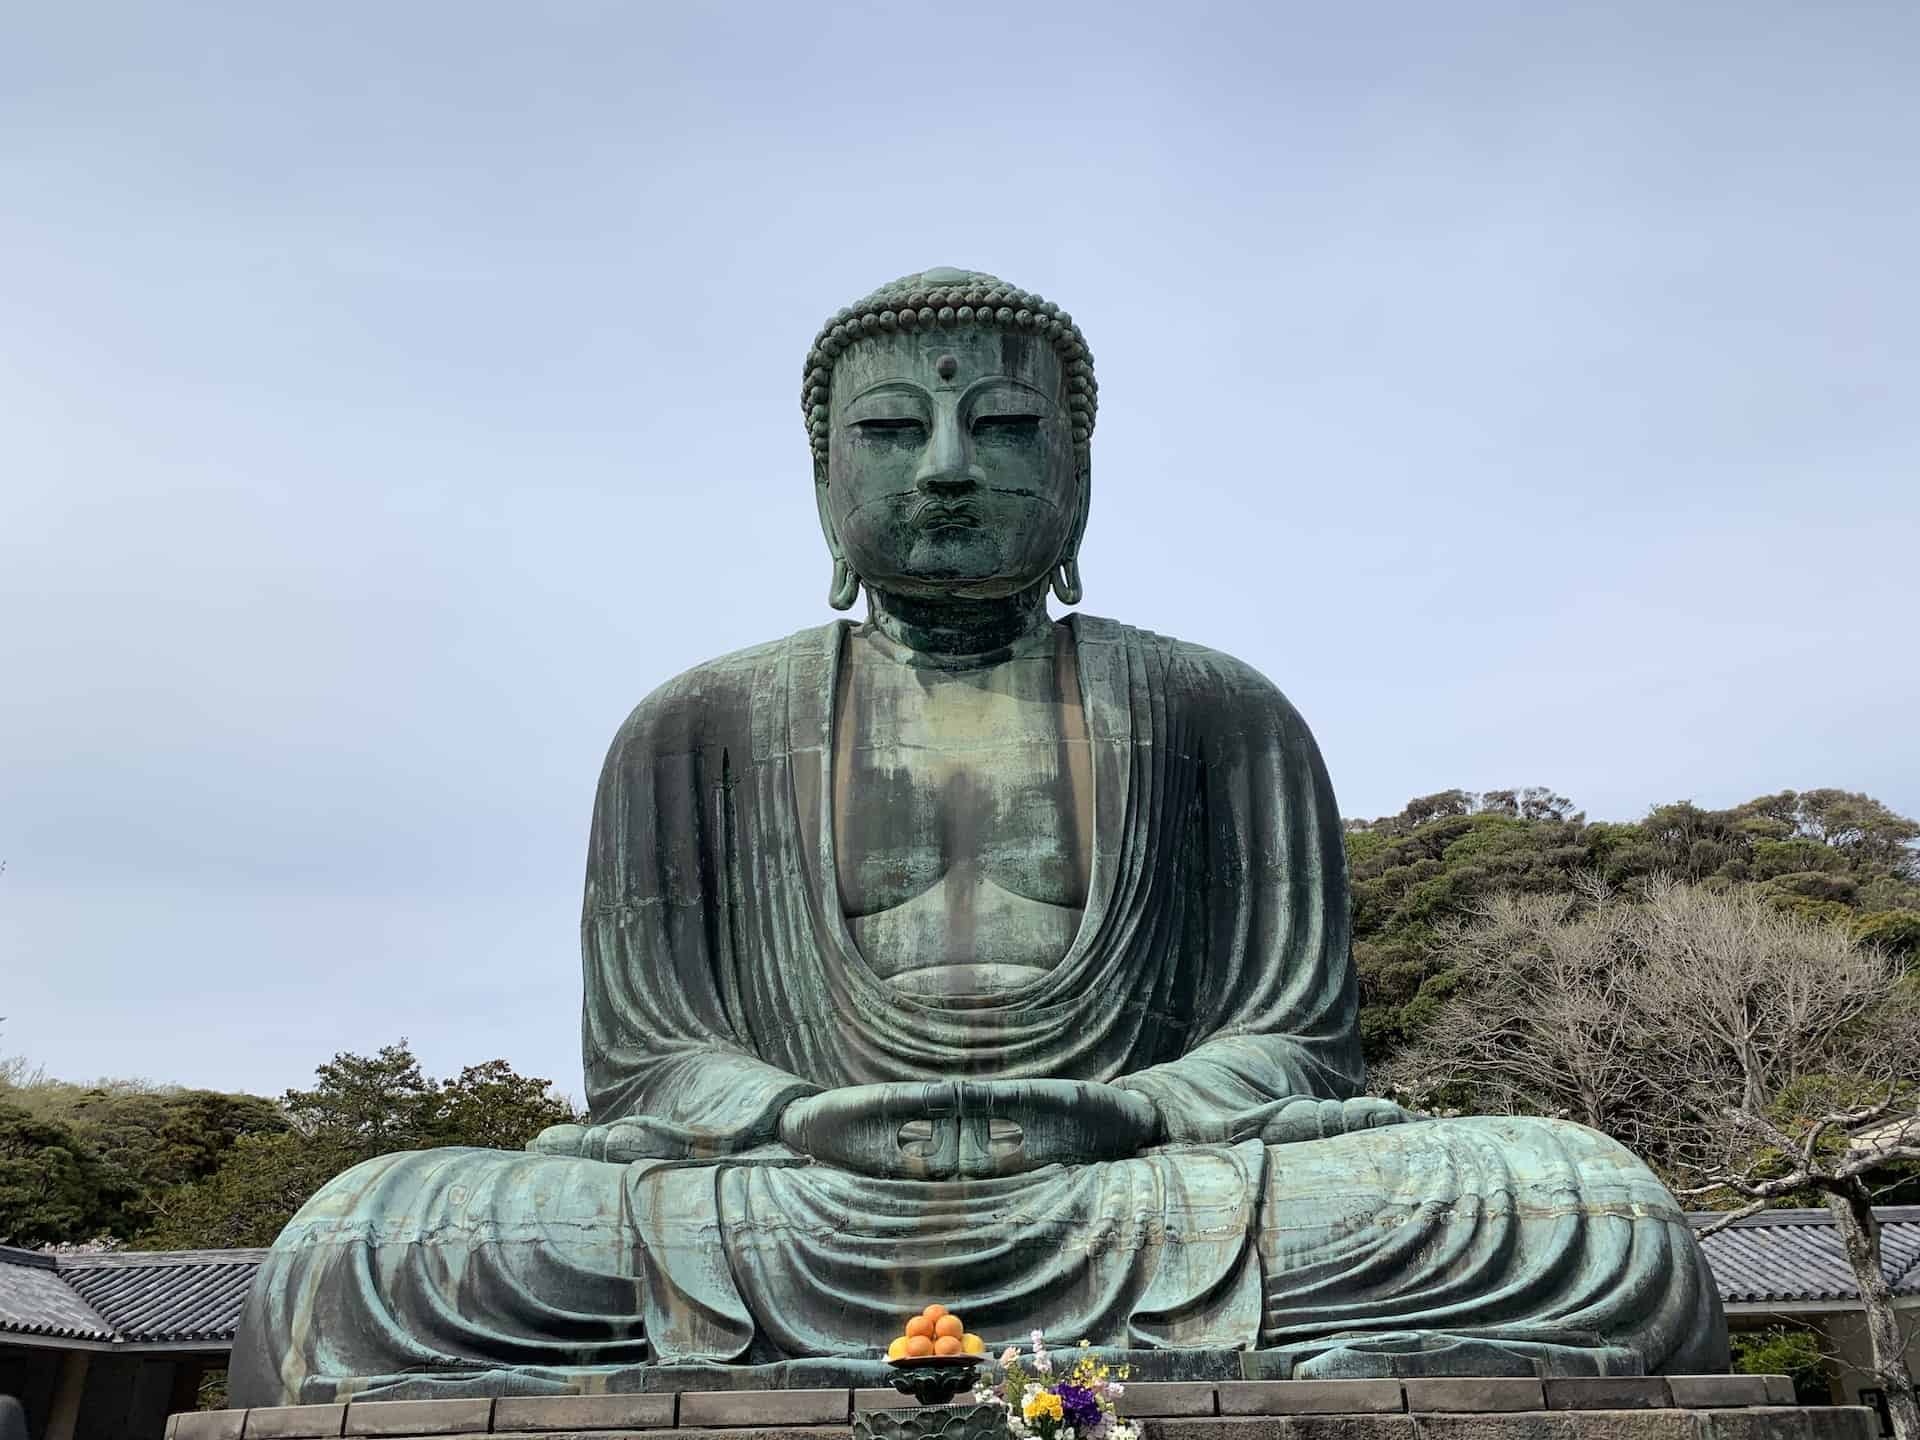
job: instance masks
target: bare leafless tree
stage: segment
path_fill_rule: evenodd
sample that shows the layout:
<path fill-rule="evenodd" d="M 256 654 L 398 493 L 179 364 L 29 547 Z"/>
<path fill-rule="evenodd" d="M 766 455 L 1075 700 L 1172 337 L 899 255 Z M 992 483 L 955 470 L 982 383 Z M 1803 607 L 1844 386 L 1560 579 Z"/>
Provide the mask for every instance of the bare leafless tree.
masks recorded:
<path fill-rule="evenodd" d="M 1872 1181 L 1893 1166 L 1920 1160 L 1920 1008 L 1893 960 L 1833 927 L 1779 912 L 1756 893 L 1659 883 L 1631 902 L 1591 882 L 1573 899 L 1501 898 L 1445 939 L 1450 962 L 1470 979 L 1413 1044 L 1382 1072 L 1383 1081 L 1415 1101 L 1456 1088 L 1477 1108 L 1563 1115 L 1607 1132 L 1657 1161 L 1687 1198 L 1723 1197 L 1741 1202 L 1702 1233 L 1795 1197 L 1817 1196 L 1832 1214 L 1865 1310 L 1875 1380 L 1886 1393 L 1898 1440 L 1920 1440 L 1920 1417 L 1872 1211 Z"/>
<path fill-rule="evenodd" d="M 1632 956 L 1624 949 L 1605 887 L 1588 880 L 1574 897 L 1498 896 L 1487 902 L 1474 923 L 1454 928 L 1440 942 L 1444 964 L 1468 977 L 1465 992 L 1437 1013 L 1418 1044 L 1381 1069 L 1378 1079 L 1416 1103 L 1430 1104 L 1449 1088 L 1467 1087 L 1479 1109 L 1558 1115 L 1613 1134 L 1631 1129 L 1641 1112 L 1648 1081 L 1640 1067 L 1635 1028 L 1621 1021 L 1633 998 Z"/>

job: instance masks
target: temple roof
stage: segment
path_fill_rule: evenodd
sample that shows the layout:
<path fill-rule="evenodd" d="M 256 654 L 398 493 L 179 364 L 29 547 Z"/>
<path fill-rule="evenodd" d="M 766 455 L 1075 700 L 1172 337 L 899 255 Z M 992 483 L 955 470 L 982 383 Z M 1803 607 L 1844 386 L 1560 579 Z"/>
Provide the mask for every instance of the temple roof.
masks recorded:
<path fill-rule="evenodd" d="M 15 1335 L 133 1346 L 205 1343 L 210 1349 L 230 1345 L 247 1291 L 265 1250 L 243 1250 L 51 1254 L 0 1246 L 0 1340 Z"/>
<path fill-rule="evenodd" d="M 1801 1304 L 1825 1301 L 1858 1302 L 1855 1284 L 1830 1213 L 1824 1209 L 1775 1209 L 1744 1218 L 1702 1242 L 1725 1304 Z M 1882 1270 L 1897 1297 L 1920 1296 L 1920 1206 L 1887 1206 L 1874 1209 L 1881 1226 Z M 1690 1216 L 1697 1229 L 1715 1220 L 1711 1213 Z"/>

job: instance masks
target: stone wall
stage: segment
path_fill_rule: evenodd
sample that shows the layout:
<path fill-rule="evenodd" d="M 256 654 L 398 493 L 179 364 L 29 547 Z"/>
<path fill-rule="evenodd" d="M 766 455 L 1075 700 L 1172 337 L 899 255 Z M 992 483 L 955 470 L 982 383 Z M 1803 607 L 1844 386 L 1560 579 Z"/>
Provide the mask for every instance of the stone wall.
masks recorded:
<path fill-rule="evenodd" d="M 1787 1378 L 1725 1375 L 1586 1379 L 1448 1379 L 1138 1383 L 1127 1387 L 1121 1409 L 1142 1421 L 1146 1440 L 1878 1440 L 1872 1412 L 1858 1407 L 1797 1407 Z M 180 1414 L 169 1421 L 165 1440 L 397 1440 L 401 1437 L 515 1437 L 519 1440 L 786 1440 L 844 1440 L 855 1409 L 899 1409 L 914 1402 L 889 1390 L 835 1388 L 385 1401 Z"/>

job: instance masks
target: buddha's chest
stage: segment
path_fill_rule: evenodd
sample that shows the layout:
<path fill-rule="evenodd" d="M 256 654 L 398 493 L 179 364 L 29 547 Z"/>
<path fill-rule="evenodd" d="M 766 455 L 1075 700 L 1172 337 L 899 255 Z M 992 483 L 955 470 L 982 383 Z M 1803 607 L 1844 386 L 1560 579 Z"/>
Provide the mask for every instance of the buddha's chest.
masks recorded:
<path fill-rule="evenodd" d="M 1088 744 L 1070 659 L 1048 653 L 963 673 L 911 668 L 851 645 L 834 726 L 832 774 L 836 879 L 841 905 L 870 966 L 890 978 L 933 967 L 974 967 L 967 976 L 947 975 L 939 987 L 993 988 L 1020 983 L 1055 963 L 1071 942 L 1087 898 L 1092 800 Z"/>

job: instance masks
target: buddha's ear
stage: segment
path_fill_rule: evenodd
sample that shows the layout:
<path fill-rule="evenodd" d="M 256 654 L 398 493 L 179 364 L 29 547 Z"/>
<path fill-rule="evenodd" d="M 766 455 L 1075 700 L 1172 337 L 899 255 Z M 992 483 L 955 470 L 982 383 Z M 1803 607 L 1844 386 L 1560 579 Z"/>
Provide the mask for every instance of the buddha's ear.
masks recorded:
<path fill-rule="evenodd" d="M 834 609 L 843 611 L 852 608 L 858 598 L 860 581 L 845 558 L 830 509 L 826 462 L 823 457 L 816 465 L 815 488 L 818 517 L 833 563 L 828 603 Z"/>
<path fill-rule="evenodd" d="M 1078 556 L 1087 523 L 1090 505 L 1090 447 L 1083 443 L 1076 446 L 1076 494 L 1075 509 L 1067 540 L 1057 561 L 1051 579 L 1051 591 L 1062 604 L 1079 605 L 1083 595 Z"/>

